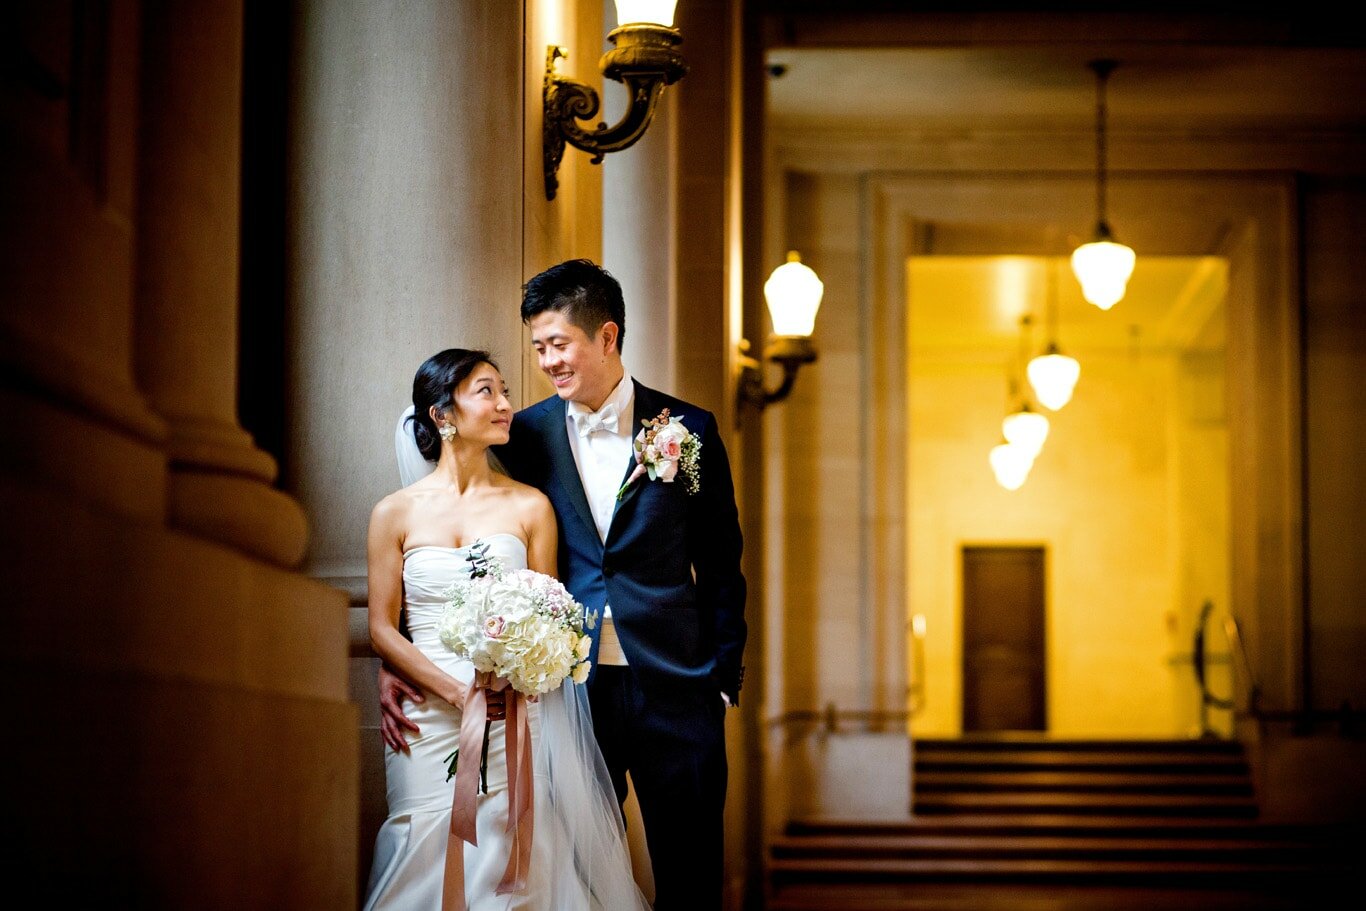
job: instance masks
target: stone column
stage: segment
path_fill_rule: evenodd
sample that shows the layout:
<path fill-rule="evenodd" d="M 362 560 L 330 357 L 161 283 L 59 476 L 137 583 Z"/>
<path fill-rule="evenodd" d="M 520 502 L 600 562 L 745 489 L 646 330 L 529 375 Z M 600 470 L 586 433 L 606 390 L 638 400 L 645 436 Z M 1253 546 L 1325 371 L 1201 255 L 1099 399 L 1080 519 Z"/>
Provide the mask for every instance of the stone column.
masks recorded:
<path fill-rule="evenodd" d="M 144 15 L 138 211 L 136 370 L 140 386 L 169 426 L 169 519 L 172 525 L 282 566 L 295 566 L 303 555 L 308 528 L 295 501 L 270 486 L 277 472 L 273 458 L 258 449 L 238 423 L 236 409 L 242 38 L 241 2 L 207 4 L 150 3 Z"/>
<path fill-rule="evenodd" d="M 11 852 L 11 902 L 27 907 L 355 908 L 356 714 L 347 700 L 345 596 L 265 561 L 288 563 L 302 551 L 302 514 L 268 484 L 274 466 L 254 451 L 234 420 L 241 3 L 151 0 L 144 3 L 30 4 L 16 20 L 23 92 L 6 87 L 7 124 L 0 145 L 0 404 L 6 433 L 0 459 L 0 580 L 8 623 L 0 650 L 0 685 L 14 694 L 40 680 L 41 697 L 13 700 L 5 751 L 12 790 L 7 819 L 24 835 Z"/>
<path fill-rule="evenodd" d="M 5 445 L 0 446 L 0 475 L 60 490 L 89 507 L 145 522 L 160 523 L 164 515 L 164 423 L 149 407 L 133 378 L 133 276 L 136 239 L 134 227 L 138 42 L 138 10 L 131 5 L 104 8 L 70 6 L 32 9 L 9 24 L 10 59 L 28 61 L 7 78 L 4 133 L 0 137 L 0 348 L 0 410 L 4 415 Z"/>
<path fill-rule="evenodd" d="M 392 440 L 395 423 L 410 399 L 413 374 L 424 359 L 447 346 L 490 349 L 516 394 L 522 345 L 520 320 L 522 173 L 521 95 L 522 15 L 519 3 L 494 2 L 377 4 L 351 0 L 302 4 L 296 25 L 292 165 L 296 177 L 291 206 L 291 431 L 288 446 L 292 484 L 317 528 L 306 565 L 314 575 L 341 580 L 364 576 L 366 527 L 371 506 L 399 486 Z"/>
<path fill-rule="evenodd" d="M 363 886 L 377 827 L 385 815 L 383 748 L 379 735 L 375 674 L 366 628 L 366 531 L 373 504 L 400 487 L 393 441 L 396 422 L 411 399 L 412 377 L 423 360 L 446 347 L 484 348 L 497 360 L 517 402 L 523 402 L 523 341 L 519 310 L 524 236 L 523 161 L 534 155 L 539 173 L 540 147 L 524 150 L 523 4 L 506 0 L 415 0 L 403 3 L 337 0 L 301 3 L 295 15 L 292 65 L 289 334 L 289 481 L 315 529 L 304 569 L 351 594 L 351 695 L 361 714 L 361 806 L 357 879 Z"/>
<path fill-rule="evenodd" d="M 603 265 L 621 282 L 626 308 L 626 336 L 623 342 L 623 358 L 628 371 L 647 386 L 673 393 L 675 388 L 675 353 L 674 254 L 675 247 L 673 177 L 675 90 L 666 88 L 647 132 L 633 147 L 607 156 L 603 161 L 602 203 Z M 621 84 L 604 79 L 603 121 L 617 123 L 625 109 L 629 94 Z M 609 0 L 604 3 L 605 29 L 615 28 L 615 3 Z"/>

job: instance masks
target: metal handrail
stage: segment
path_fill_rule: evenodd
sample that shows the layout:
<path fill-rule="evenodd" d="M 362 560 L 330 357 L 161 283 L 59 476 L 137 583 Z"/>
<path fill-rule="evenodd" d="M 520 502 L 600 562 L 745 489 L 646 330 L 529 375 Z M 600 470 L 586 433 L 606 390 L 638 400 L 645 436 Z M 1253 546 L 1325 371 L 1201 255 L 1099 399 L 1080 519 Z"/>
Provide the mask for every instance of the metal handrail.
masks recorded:
<path fill-rule="evenodd" d="M 1209 656 L 1207 652 L 1205 632 L 1208 620 L 1214 609 L 1212 600 L 1206 600 L 1202 606 L 1200 616 L 1195 628 L 1193 652 L 1193 666 L 1197 681 L 1201 691 L 1202 703 L 1202 715 L 1205 707 L 1213 707 L 1225 710 L 1235 709 L 1235 700 L 1232 696 L 1225 698 L 1215 696 L 1210 689 L 1207 674 Z"/>
<path fill-rule="evenodd" d="M 909 720 L 910 713 L 905 711 L 840 709 L 831 701 L 821 710 L 792 710 L 766 720 L 767 726 L 775 728 L 791 728 L 808 725 L 810 729 L 802 734 L 815 732 L 823 736 L 850 732 L 845 722 L 858 722 L 860 732 L 880 732 L 890 723 L 894 722 L 903 725 Z"/>
<path fill-rule="evenodd" d="M 1247 682 L 1247 712 L 1255 714 L 1255 708 L 1260 698 L 1259 684 L 1253 672 L 1244 641 L 1241 635 L 1239 624 L 1233 615 L 1229 614 L 1224 621 L 1224 628 L 1226 636 L 1230 644 L 1230 650 L 1237 659 L 1237 666 L 1241 668 L 1243 677 Z"/>
<path fill-rule="evenodd" d="M 811 730 L 825 736 L 846 732 L 848 723 L 857 723 L 861 732 L 879 732 L 892 723 L 903 725 L 909 723 L 926 705 L 925 640 L 928 622 L 923 614 L 914 614 L 910 621 L 910 683 L 907 689 L 907 710 L 877 710 L 841 709 L 833 702 L 828 702 L 822 710 L 792 710 L 767 720 L 766 725 L 775 728 L 794 728 L 800 726 L 810 726 Z"/>
<path fill-rule="evenodd" d="M 927 619 L 924 614 L 917 613 L 912 616 L 910 623 L 911 636 L 910 649 L 910 673 L 911 679 L 907 692 L 907 718 L 912 719 L 924 709 L 926 702 L 926 683 L 928 675 L 926 670 L 925 643 L 927 628 Z"/>
<path fill-rule="evenodd" d="M 1295 725 L 1298 730 L 1307 731 L 1315 724 L 1322 722 L 1339 724 L 1342 736 L 1357 736 L 1366 720 L 1366 710 L 1354 708 L 1346 699 L 1337 709 L 1319 710 L 1314 709 L 1276 710 L 1263 708 L 1260 703 L 1262 691 L 1253 670 L 1237 619 L 1230 615 L 1224 621 L 1225 630 L 1233 651 L 1239 657 L 1239 663 L 1248 682 L 1246 709 L 1234 709 L 1236 717 L 1252 719 L 1261 722 L 1287 722 Z"/>

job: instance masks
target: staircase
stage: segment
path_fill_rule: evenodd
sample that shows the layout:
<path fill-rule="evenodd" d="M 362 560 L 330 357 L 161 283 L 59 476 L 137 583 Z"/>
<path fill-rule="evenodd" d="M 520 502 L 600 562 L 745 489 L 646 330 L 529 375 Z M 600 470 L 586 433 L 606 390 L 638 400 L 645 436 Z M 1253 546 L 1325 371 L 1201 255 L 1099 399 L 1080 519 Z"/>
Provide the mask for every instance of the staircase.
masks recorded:
<path fill-rule="evenodd" d="M 1250 911 L 1338 907 L 1341 902 L 1319 898 L 1342 887 L 1359 890 L 1363 843 L 1359 834 L 1311 826 L 1272 825 L 1260 822 L 1248 764 L 1239 743 L 1209 740 L 1054 740 L 1038 734 L 916 741 L 913 778 L 915 813 L 904 821 L 794 820 L 769 850 L 770 911 L 1092 911 L 1096 909 L 1236 909 Z"/>

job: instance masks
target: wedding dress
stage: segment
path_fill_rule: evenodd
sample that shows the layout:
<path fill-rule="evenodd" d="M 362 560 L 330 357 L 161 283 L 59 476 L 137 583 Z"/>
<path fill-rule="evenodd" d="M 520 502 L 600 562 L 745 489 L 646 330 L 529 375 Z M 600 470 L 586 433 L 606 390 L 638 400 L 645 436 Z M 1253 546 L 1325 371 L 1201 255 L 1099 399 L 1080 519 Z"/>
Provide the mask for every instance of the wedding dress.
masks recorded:
<path fill-rule="evenodd" d="M 593 735 L 585 688 L 566 680 L 564 686 L 528 705 L 534 758 L 534 823 L 531 862 L 525 894 L 495 894 L 509 857 L 507 779 L 503 722 L 492 723 L 487 758 L 487 793 L 478 794 L 477 824 L 478 846 L 464 844 L 465 896 L 471 911 L 648 911 L 649 907 L 633 881 L 621 814 Z M 447 779 L 450 756 L 459 744 L 461 710 L 430 694 L 422 704 L 406 703 L 405 712 L 420 727 L 419 735 L 408 734 L 410 753 L 385 750 L 388 816 L 378 832 L 364 911 L 436 911 L 440 909 L 454 782 Z M 475 669 L 441 643 L 437 632 L 448 585 L 469 572 L 469 547 L 418 546 L 403 554 L 404 603 L 409 633 L 416 647 L 447 673 L 468 685 Z M 489 553 L 513 569 L 526 568 L 526 546 L 514 534 L 500 533 L 484 537 Z"/>

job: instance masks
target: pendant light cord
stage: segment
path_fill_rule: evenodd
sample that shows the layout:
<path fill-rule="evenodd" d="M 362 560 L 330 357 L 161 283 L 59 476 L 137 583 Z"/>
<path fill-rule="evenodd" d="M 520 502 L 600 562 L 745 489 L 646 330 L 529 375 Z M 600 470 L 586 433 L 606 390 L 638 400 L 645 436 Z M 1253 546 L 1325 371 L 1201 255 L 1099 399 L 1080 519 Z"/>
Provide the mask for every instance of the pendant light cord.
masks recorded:
<path fill-rule="evenodd" d="M 1022 391 L 1028 385 L 1020 381 L 1026 374 L 1030 351 L 1032 347 L 1032 334 L 1031 329 L 1034 317 L 1029 313 L 1024 313 L 1020 319 L 1021 330 L 1020 339 L 1020 349 L 1017 363 L 1010 372 L 1009 384 L 1013 397 L 1018 397 L 1022 405 L 1027 404 L 1027 394 Z"/>
<path fill-rule="evenodd" d="M 1048 353 L 1055 353 L 1058 333 L 1059 315 L 1059 304 L 1057 295 L 1056 262 L 1049 261 L 1048 266 L 1046 312 L 1048 339 L 1049 346 Z"/>
<path fill-rule="evenodd" d="M 1093 60 L 1089 65 L 1097 76 L 1096 135 L 1097 165 L 1097 222 L 1102 234 L 1108 237 L 1109 229 L 1106 217 L 1106 195 L 1107 147 L 1106 136 L 1107 114 L 1106 91 L 1107 78 L 1117 65 L 1116 61 L 1108 59 Z"/>

